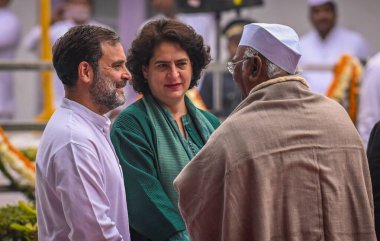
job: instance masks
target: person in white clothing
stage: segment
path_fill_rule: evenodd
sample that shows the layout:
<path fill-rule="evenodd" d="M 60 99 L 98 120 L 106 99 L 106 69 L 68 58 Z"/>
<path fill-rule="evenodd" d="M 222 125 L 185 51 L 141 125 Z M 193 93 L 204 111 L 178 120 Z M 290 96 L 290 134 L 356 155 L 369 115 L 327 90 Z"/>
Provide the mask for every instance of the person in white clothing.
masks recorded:
<path fill-rule="evenodd" d="M 358 130 L 363 140 L 363 143 L 367 146 L 371 131 L 374 126 L 380 119 L 380 52 L 379 52 L 370 59 L 366 66 L 365 71 L 363 77 L 362 84 L 360 92 L 359 109 L 358 118 Z"/>
<path fill-rule="evenodd" d="M 65 96 L 60 107 L 56 110 L 46 126 L 39 145 L 36 160 L 36 196 L 38 231 L 38 237 L 40 241 L 67 240 L 96 241 L 130 241 L 129 225 L 125 191 L 122 171 L 110 138 L 110 127 L 111 121 L 104 115 L 109 111 L 125 103 L 124 88 L 131 78 L 131 74 L 126 67 L 126 57 L 118 35 L 114 31 L 102 27 L 87 25 L 80 25 L 72 28 L 59 39 L 53 47 L 53 65 L 65 88 Z"/>
<path fill-rule="evenodd" d="M 346 53 L 358 58 L 361 60 L 366 60 L 371 56 L 372 52 L 370 47 L 366 40 L 358 33 L 346 29 L 337 25 L 337 8 L 336 3 L 332 0 L 308 0 L 310 21 L 315 29 L 301 37 L 301 42 L 300 42 L 302 54 L 300 65 L 301 69 L 310 65 L 328 65 L 332 66 L 337 63 L 342 54 Z M 333 79 L 333 75 L 332 71 L 324 70 L 326 71 L 317 70 L 309 71 L 305 70 L 303 73 L 304 77 L 308 80 L 311 90 L 319 93 L 326 94 L 329 86 Z"/>
<path fill-rule="evenodd" d="M 21 26 L 20 22 L 18 18 L 8 7 L 10 0 L 0 0 L 0 60 L 9 60 L 14 58 L 16 53 L 17 48 L 20 41 L 21 35 Z M 0 119 L 12 119 L 14 112 L 15 105 L 14 107 L 13 84 L 12 73 L 8 71 L 0 71 Z"/>

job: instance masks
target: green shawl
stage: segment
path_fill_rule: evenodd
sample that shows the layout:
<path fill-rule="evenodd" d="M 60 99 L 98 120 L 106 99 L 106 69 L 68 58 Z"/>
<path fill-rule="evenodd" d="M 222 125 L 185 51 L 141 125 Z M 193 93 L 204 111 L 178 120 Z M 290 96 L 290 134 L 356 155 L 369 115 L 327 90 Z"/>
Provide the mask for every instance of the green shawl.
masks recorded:
<path fill-rule="evenodd" d="M 175 178 L 183 168 L 194 156 L 187 143 L 180 132 L 176 122 L 167 109 L 157 102 L 158 101 L 150 95 L 146 95 L 143 99 L 143 102 L 147 110 L 148 117 L 154 126 L 154 131 L 156 132 L 157 140 L 156 146 L 157 146 L 159 168 L 158 173 L 158 177 L 165 191 L 176 208 L 177 206 L 178 196 L 173 186 L 173 182 Z M 188 113 L 201 137 L 204 145 L 214 130 L 214 128 L 206 118 L 192 103 L 185 95 L 185 102 Z"/>

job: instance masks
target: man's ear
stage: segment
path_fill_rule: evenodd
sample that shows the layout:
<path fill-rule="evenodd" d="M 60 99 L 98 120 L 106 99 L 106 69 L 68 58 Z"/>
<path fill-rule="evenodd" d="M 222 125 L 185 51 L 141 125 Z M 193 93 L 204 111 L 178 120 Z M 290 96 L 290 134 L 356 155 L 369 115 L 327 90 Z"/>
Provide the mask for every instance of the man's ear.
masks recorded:
<path fill-rule="evenodd" d="M 262 69 L 262 60 L 257 54 L 248 60 L 247 62 L 248 66 L 247 66 L 251 71 L 249 76 L 249 80 L 252 82 L 256 82 L 257 79 L 260 75 L 260 73 Z"/>
<path fill-rule="evenodd" d="M 91 66 L 88 62 L 84 61 L 83 61 L 79 63 L 78 68 L 78 80 L 86 84 L 90 84 L 92 82 L 94 75 L 93 70 Z"/>

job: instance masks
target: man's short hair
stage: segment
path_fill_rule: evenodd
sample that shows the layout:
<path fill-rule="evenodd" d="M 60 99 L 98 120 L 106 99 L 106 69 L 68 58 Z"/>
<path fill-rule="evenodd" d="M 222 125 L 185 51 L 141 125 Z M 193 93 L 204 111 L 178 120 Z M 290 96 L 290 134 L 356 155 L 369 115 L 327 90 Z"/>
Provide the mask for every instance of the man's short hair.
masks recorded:
<path fill-rule="evenodd" d="M 56 41 L 53 47 L 53 64 L 58 76 L 64 85 L 70 86 L 74 86 L 78 78 L 78 66 L 83 60 L 89 63 L 95 73 L 97 72 L 98 62 L 102 55 L 101 43 L 106 42 L 112 45 L 120 42 L 120 38 L 116 32 L 108 28 L 90 25 L 79 25 L 72 28 Z"/>

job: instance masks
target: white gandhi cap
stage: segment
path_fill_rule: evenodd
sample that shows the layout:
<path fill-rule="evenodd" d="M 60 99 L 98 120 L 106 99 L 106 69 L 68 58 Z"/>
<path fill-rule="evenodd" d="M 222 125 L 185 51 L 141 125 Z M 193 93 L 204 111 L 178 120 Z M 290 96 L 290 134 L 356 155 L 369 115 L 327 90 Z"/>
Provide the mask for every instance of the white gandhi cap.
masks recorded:
<path fill-rule="evenodd" d="M 273 63 L 289 73 L 293 75 L 296 71 L 299 60 L 301 56 L 299 41 L 299 38 L 296 32 L 291 28 L 287 26 L 278 24 L 252 23 L 244 26 L 243 34 L 241 39 L 239 45 L 252 47 Z"/>
<path fill-rule="evenodd" d="M 308 5 L 311 6 L 316 6 L 325 4 L 331 2 L 333 2 L 333 0 L 308 0 Z"/>

